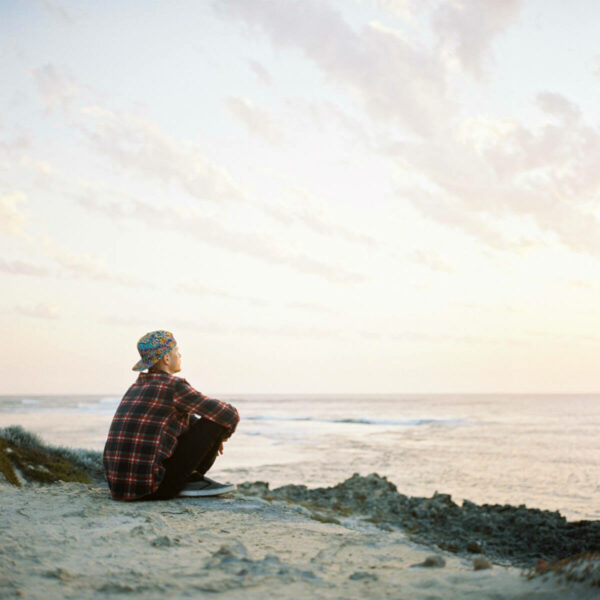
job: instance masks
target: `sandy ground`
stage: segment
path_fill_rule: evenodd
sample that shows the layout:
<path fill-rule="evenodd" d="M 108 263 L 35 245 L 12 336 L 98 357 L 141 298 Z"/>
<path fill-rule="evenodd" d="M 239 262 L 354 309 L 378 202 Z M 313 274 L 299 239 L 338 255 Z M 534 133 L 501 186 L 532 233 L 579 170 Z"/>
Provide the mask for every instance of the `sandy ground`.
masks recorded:
<path fill-rule="evenodd" d="M 474 571 L 470 560 L 411 544 L 400 532 L 385 532 L 365 523 L 347 522 L 341 525 L 313 521 L 304 508 L 236 495 L 212 499 L 179 499 L 166 502 L 120 503 L 112 501 L 104 484 L 61 483 L 47 486 L 17 488 L 0 483 L 0 597 L 33 599 L 136 598 L 227 598 L 252 599 L 275 598 L 388 598 L 414 600 L 491 599 L 540 599 L 581 600 L 598 597 L 598 588 L 593 589 L 584 584 L 561 584 L 554 579 L 527 581 L 517 569 L 496 566 L 487 570 Z M 433 554 L 444 557 L 446 565 L 440 568 L 414 567 Z"/>

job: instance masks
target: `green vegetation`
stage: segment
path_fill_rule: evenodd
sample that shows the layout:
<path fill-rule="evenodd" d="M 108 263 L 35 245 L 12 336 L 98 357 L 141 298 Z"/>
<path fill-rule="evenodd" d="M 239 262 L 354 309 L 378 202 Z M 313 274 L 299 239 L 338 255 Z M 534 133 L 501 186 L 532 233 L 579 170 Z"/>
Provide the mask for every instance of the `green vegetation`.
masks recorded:
<path fill-rule="evenodd" d="M 341 521 L 333 516 L 315 512 L 310 515 L 310 518 L 317 521 L 325 523 L 341 524 Z"/>
<path fill-rule="evenodd" d="M 35 435 L 18 426 L 0 429 L 0 472 L 9 483 L 17 486 L 21 486 L 21 478 L 27 481 L 43 483 L 53 483 L 59 481 L 71 481 L 89 483 L 93 480 L 102 479 L 103 473 L 100 452 L 77 450 L 60 447 L 47 446 Z"/>

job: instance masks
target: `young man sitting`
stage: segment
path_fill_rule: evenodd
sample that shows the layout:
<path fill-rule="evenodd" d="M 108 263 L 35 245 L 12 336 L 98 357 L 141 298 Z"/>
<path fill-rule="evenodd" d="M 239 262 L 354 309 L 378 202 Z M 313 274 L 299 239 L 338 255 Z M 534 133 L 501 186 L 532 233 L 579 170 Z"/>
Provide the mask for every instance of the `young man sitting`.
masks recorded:
<path fill-rule="evenodd" d="M 133 366 L 133 371 L 143 371 L 125 394 L 114 416 L 104 450 L 103 461 L 112 496 L 116 500 L 165 500 L 178 496 L 199 496 L 218 495 L 235 489 L 234 485 L 218 483 L 204 476 L 223 451 L 223 443 L 231 437 L 239 421 L 238 411 L 231 405 L 202 395 L 184 379 L 174 375 L 181 370 L 181 355 L 171 332 L 161 330 L 147 333 L 137 342 L 141 360 Z"/>

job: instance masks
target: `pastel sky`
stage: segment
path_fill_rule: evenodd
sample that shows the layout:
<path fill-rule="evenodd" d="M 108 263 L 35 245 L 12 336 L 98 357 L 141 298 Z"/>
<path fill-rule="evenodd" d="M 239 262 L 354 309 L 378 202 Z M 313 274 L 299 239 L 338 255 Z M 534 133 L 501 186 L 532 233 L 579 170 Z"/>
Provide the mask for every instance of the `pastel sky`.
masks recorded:
<path fill-rule="evenodd" d="M 0 393 L 122 393 L 133 379 L 137 340 L 147 331 L 166 328 L 176 335 L 183 357 L 183 376 L 204 393 L 267 392 L 581 392 L 600 390 L 600 79 L 599 4 L 592 0 L 245 0 L 102 0 L 3 0 L 0 7 L 0 261 L 2 351 Z"/>

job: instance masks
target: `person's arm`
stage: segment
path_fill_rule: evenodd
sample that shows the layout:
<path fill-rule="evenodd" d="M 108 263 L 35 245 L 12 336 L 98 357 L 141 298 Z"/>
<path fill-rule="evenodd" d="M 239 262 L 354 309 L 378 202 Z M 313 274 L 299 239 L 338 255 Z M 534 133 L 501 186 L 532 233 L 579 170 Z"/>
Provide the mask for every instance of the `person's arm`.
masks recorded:
<path fill-rule="evenodd" d="M 235 407 L 225 402 L 205 396 L 196 390 L 184 379 L 180 379 L 177 383 L 174 393 L 173 401 L 177 409 L 183 412 L 196 414 L 207 419 L 215 422 L 229 429 L 229 437 L 234 432 L 239 421 L 240 417 Z"/>

